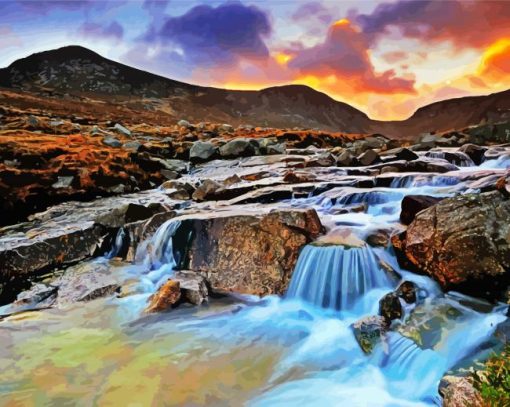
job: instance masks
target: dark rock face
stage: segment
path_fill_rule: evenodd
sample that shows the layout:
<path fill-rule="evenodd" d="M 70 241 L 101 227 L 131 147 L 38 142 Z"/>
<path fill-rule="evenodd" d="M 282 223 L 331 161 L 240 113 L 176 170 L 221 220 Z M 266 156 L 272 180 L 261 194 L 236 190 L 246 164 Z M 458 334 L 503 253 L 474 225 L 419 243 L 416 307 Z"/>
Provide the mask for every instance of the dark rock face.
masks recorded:
<path fill-rule="evenodd" d="M 417 292 L 418 288 L 416 284 L 412 282 L 408 281 L 403 281 L 399 286 L 396 291 L 395 291 L 398 297 L 403 299 L 407 304 L 411 304 L 416 303 L 417 299 Z"/>
<path fill-rule="evenodd" d="M 465 144 L 459 148 L 459 151 L 464 153 L 468 155 L 476 165 L 480 165 L 483 160 L 484 154 L 487 149 L 488 148 L 480 146 L 473 144 Z"/>
<path fill-rule="evenodd" d="M 174 241 L 180 242 L 186 246 L 181 268 L 203 273 L 214 289 L 222 291 L 231 291 L 261 295 L 272 294 L 282 294 L 286 289 L 301 248 L 321 233 L 322 226 L 315 210 L 281 210 L 261 216 L 237 215 L 214 217 L 193 215 L 191 219 L 183 219 Z M 186 244 L 181 242 L 188 236 Z"/>
<path fill-rule="evenodd" d="M 394 320 L 402 317 L 403 313 L 402 306 L 399 299 L 398 295 L 395 293 L 387 293 L 379 302 L 379 313 L 384 319 L 388 325 Z"/>
<path fill-rule="evenodd" d="M 396 160 L 400 160 L 411 161 L 419 158 L 419 156 L 411 150 L 406 148 L 397 148 L 389 150 L 388 150 L 384 152 L 384 156 L 394 156 Z"/>
<path fill-rule="evenodd" d="M 468 292 L 477 285 L 478 295 L 483 295 L 484 288 L 489 292 L 502 290 L 501 282 L 507 280 L 510 267 L 510 200 L 505 198 L 499 191 L 474 195 L 465 195 L 447 199 L 419 213 L 410 225 L 405 233 L 392 237 L 392 243 L 403 254 L 405 259 L 421 271 L 433 277 L 446 289 L 454 288 Z"/>
<path fill-rule="evenodd" d="M 436 204 L 442 200 L 439 198 L 423 195 L 409 195 L 404 197 L 401 204 L 401 208 L 400 220 L 404 225 L 408 225 L 412 222 L 415 217 L 417 213 Z"/>

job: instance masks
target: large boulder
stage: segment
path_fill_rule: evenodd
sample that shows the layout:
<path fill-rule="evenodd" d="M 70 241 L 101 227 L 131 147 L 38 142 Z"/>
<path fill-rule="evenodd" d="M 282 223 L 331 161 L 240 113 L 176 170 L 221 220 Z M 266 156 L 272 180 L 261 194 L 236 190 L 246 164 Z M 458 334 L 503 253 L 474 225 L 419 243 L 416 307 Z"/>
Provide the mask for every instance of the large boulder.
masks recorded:
<path fill-rule="evenodd" d="M 361 319 L 353 324 L 351 328 L 357 341 L 364 353 L 370 354 L 379 343 L 385 344 L 386 340 L 386 334 L 388 330 L 388 325 L 385 319 L 380 316 L 369 316 Z"/>
<path fill-rule="evenodd" d="M 485 151 L 487 151 L 487 147 L 480 146 L 473 144 L 468 143 L 464 145 L 459 148 L 459 151 L 464 153 L 468 155 L 476 165 L 480 165 L 482 163 Z"/>
<path fill-rule="evenodd" d="M 219 150 L 221 156 L 228 158 L 245 157 L 255 155 L 256 150 L 253 144 L 247 139 L 234 139 L 221 146 Z"/>
<path fill-rule="evenodd" d="M 417 213 L 434 205 L 438 203 L 443 198 L 439 198 L 425 195 L 406 195 L 402 201 L 401 205 L 401 209 L 400 220 L 404 225 L 408 225 L 412 222 L 415 217 Z"/>
<path fill-rule="evenodd" d="M 262 215 L 243 215 L 233 212 L 221 213 L 217 215 L 205 214 L 190 215 L 179 219 L 181 223 L 175 234 L 174 243 L 177 251 L 181 251 L 181 268 L 202 273 L 215 290 L 230 291 L 260 295 L 273 294 L 284 294 L 302 247 L 317 237 L 322 231 L 322 226 L 316 212 L 312 210 L 278 210 Z"/>
<path fill-rule="evenodd" d="M 190 150 L 190 161 L 197 162 L 203 161 L 207 161 L 213 158 L 216 154 L 218 150 L 216 146 L 210 142 L 196 141 L 193 145 Z"/>
<path fill-rule="evenodd" d="M 485 405 L 479 392 L 474 387 L 472 378 L 468 376 L 464 377 L 454 376 L 444 376 L 441 381 L 439 387 L 439 392 L 443 399 L 443 407 L 464 407 L 468 406 L 477 407 L 481 407 Z"/>
<path fill-rule="evenodd" d="M 406 232 L 392 237 L 392 242 L 408 263 L 437 280 L 446 289 L 454 288 L 472 293 L 476 291 L 479 296 L 501 291 L 504 287 L 500 285 L 508 280 L 510 267 L 510 200 L 497 191 L 475 195 L 469 194 L 445 199 L 433 206 L 418 213 Z"/>
<path fill-rule="evenodd" d="M 358 157 L 358 160 L 360 164 L 364 166 L 368 166 L 375 163 L 379 160 L 379 156 L 378 155 L 374 150 L 370 149 L 368 149 Z"/>

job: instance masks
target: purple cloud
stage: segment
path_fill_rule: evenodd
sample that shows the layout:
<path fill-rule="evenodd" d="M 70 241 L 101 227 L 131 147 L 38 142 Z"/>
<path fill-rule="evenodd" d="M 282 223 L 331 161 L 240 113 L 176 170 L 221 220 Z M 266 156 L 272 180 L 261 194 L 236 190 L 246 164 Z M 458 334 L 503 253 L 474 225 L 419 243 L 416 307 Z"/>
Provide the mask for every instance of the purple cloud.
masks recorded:
<path fill-rule="evenodd" d="M 185 60 L 194 65 L 206 66 L 211 65 L 227 65 L 236 64 L 240 58 L 268 58 L 269 52 L 263 38 L 270 34 L 271 26 L 268 15 L 260 9 L 254 6 L 247 6 L 237 2 L 224 4 L 214 8 L 207 5 L 196 6 L 180 17 L 167 17 L 160 28 L 156 30 L 149 28 L 144 38 L 146 42 L 155 42 L 165 46 L 171 45 L 175 48 L 179 48 L 179 52 L 183 55 Z"/>
<path fill-rule="evenodd" d="M 122 26 L 118 22 L 112 21 L 109 25 L 105 25 L 89 22 L 85 22 L 79 27 L 78 32 L 82 37 L 87 38 L 94 38 L 107 39 L 116 41 L 120 41 L 123 37 L 124 31 Z"/>
<path fill-rule="evenodd" d="M 304 21 L 310 21 L 311 18 L 315 19 L 324 24 L 329 25 L 333 20 L 330 11 L 323 5 L 319 2 L 309 2 L 301 5 L 292 16 L 292 19 L 299 22 Z"/>

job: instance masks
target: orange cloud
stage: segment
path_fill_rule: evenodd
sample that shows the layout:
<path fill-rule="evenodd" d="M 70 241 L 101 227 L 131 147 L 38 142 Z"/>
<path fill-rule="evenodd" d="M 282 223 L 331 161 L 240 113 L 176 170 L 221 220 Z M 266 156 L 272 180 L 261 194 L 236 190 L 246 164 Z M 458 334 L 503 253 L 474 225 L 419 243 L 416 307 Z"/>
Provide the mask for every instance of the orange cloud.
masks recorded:
<path fill-rule="evenodd" d="M 488 47 L 483 54 L 480 65 L 477 72 L 486 79 L 494 82 L 509 81 L 508 75 L 510 74 L 510 38 L 502 38 Z"/>

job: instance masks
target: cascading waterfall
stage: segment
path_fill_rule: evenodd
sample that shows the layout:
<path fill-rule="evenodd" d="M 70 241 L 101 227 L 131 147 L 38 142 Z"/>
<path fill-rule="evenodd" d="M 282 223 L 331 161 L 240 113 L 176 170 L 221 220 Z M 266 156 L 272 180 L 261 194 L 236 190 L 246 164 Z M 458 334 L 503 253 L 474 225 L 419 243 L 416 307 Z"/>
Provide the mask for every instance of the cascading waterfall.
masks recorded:
<path fill-rule="evenodd" d="M 392 188 L 402 188 L 425 187 L 443 187 L 456 185 L 460 183 L 459 177 L 444 175 L 409 175 L 401 177 L 395 178 L 392 182 L 390 186 Z"/>
<path fill-rule="evenodd" d="M 336 310 L 352 310 L 358 301 L 371 290 L 378 289 L 388 289 L 392 287 L 392 282 L 386 271 L 382 269 L 373 250 L 369 246 L 357 247 L 347 247 L 338 245 L 326 246 L 307 245 L 301 252 L 287 292 L 286 298 L 299 298 L 320 307 Z"/>
<path fill-rule="evenodd" d="M 110 250 L 105 256 L 106 258 L 110 259 L 119 255 L 119 254 L 122 250 L 125 243 L 126 232 L 125 232 L 124 228 L 119 228 L 119 229 L 113 242 L 112 248 Z"/>

